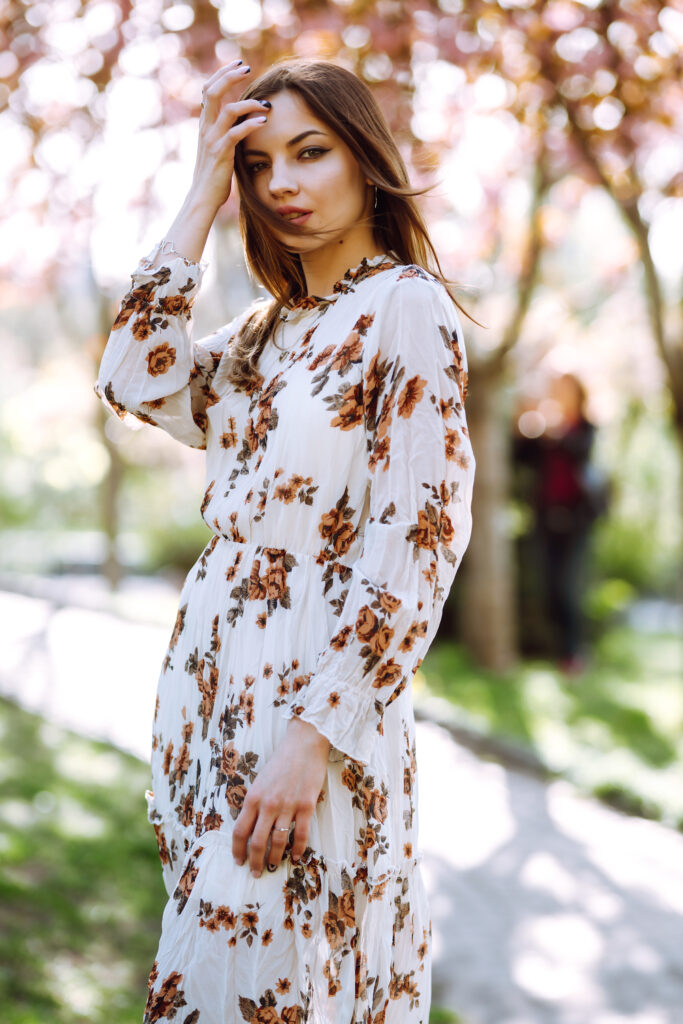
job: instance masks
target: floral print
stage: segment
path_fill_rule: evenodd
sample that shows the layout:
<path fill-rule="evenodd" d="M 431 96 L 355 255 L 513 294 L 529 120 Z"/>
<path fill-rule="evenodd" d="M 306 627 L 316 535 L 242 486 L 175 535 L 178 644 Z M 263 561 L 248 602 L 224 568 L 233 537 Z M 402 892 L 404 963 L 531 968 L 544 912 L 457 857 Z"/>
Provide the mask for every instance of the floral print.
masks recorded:
<path fill-rule="evenodd" d="M 467 362 L 458 312 L 441 284 L 425 271 L 383 254 L 348 271 L 327 296 L 310 296 L 285 311 L 259 359 L 259 386 L 238 389 L 227 380 L 225 357 L 246 312 L 204 340 L 190 340 L 191 308 L 206 266 L 173 255 L 158 269 L 141 260 L 111 332 L 94 389 L 115 415 L 156 425 L 183 443 L 206 451 L 206 487 L 199 511 L 214 534 L 186 577 L 159 679 L 152 731 L 152 784 L 146 795 L 168 897 L 143 1021 L 183 1024 L 327 1024 L 422 1024 L 429 1018 L 431 927 L 418 850 L 417 772 L 410 684 L 436 633 L 446 598 L 470 538 L 474 461 L 466 424 Z M 313 724 L 332 743 L 327 771 L 301 862 L 291 861 L 291 834 L 280 866 L 255 878 L 231 857 L 232 828 L 251 786 L 295 715 Z"/>

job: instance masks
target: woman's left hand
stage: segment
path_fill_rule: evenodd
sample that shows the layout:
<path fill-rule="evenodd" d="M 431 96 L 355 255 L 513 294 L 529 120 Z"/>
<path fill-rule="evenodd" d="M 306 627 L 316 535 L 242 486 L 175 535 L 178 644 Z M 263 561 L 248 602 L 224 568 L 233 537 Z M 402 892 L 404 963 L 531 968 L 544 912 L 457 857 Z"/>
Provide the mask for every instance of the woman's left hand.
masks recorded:
<path fill-rule="evenodd" d="M 330 742 L 309 723 L 294 717 L 289 721 L 284 738 L 259 773 L 249 790 L 235 824 L 232 845 L 233 856 L 239 865 L 246 860 L 248 842 L 249 865 L 253 875 L 260 876 L 264 866 L 267 847 L 270 838 L 269 866 L 276 867 L 280 864 L 290 831 L 272 831 L 273 828 L 288 828 L 294 822 L 294 837 L 291 855 L 293 861 L 298 861 L 307 845 L 310 822 L 323 786 L 329 758 Z"/>

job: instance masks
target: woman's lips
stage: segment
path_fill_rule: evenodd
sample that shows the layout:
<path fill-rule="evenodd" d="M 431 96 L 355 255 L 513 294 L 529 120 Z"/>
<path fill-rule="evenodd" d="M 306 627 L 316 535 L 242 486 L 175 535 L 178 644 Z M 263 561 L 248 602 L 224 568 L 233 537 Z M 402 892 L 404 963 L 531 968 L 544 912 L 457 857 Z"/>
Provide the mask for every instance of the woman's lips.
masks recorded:
<path fill-rule="evenodd" d="M 312 210 L 307 212 L 303 212 L 295 215 L 283 215 L 283 220 L 287 221 L 292 223 L 301 224 L 305 223 L 307 219 L 311 216 Z"/>

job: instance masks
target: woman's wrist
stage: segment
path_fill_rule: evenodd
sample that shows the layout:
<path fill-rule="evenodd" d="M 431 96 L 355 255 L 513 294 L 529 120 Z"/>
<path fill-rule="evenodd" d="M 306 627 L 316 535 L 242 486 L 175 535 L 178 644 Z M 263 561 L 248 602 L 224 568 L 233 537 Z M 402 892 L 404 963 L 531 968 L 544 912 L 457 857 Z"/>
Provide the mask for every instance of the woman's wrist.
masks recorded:
<path fill-rule="evenodd" d="M 202 259 L 205 244 L 217 211 L 202 195 L 190 188 L 175 219 L 166 235 L 156 243 L 149 255 L 142 260 L 142 267 L 148 270 L 158 267 L 165 257 L 181 257 L 187 264 L 195 264 L 203 268 L 207 265 Z"/>
<path fill-rule="evenodd" d="M 304 742 L 314 747 L 318 747 L 327 754 L 331 748 L 331 743 L 327 738 L 317 730 L 315 726 L 295 716 L 288 723 L 288 732 L 295 736 L 298 742 Z"/>

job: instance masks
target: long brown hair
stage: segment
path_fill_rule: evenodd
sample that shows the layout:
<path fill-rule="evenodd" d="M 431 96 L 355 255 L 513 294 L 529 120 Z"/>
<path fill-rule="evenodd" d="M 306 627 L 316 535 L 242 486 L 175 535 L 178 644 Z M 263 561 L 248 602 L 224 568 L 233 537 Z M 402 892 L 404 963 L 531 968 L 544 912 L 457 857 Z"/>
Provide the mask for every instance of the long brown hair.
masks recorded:
<path fill-rule="evenodd" d="M 402 263 L 420 266 L 434 275 L 446 288 L 453 302 L 469 319 L 474 320 L 457 301 L 443 272 L 414 198 L 427 190 L 411 188 L 405 165 L 386 121 L 369 87 L 353 73 L 327 60 L 288 59 L 276 64 L 247 87 L 240 98 L 264 99 L 284 90 L 295 92 L 307 105 L 315 116 L 336 134 L 349 148 L 363 174 L 376 187 L 376 204 L 372 220 L 374 238 L 381 251 L 395 254 Z M 299 255 L 288 250 L 277 238 L 273 229 L 281 229 L 281 219 L 258 199 L 244 157 L 242 143 L 236 147 L 234 166 L 240 201 L 239 223 L 248 267 L 253 275 L 274 296 L 271 303 L 257 307 L 247 318 L 231 347 L 226 376 L 231 383 L 249 390 L 262 381 L 256 366 L 259 356 L 278 322 L 281 311 L 306 297 L 306 283 Z M 288 233 L 312 234 L 305 226 L 289 225 Z"/>

